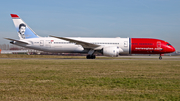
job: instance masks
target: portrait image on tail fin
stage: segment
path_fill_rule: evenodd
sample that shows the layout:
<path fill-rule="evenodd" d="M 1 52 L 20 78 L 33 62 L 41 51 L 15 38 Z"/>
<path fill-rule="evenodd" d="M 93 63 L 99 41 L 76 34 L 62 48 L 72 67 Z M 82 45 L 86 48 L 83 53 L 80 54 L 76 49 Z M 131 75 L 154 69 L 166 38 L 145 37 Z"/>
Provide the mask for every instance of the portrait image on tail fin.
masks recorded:
<path fill-rule="evenodd" d="M 19 25 L 19 29 L 18 34 L 20 38 L 21 39 L 25 39 L 25 37 L 26 25 L 22 23 Z"/>
<path fill-rule="evenodd" d="M 11 14 L 12 19 L 14 23 L 16 29 L 19 37 L 21 39 L 26 39 L 35 38 L 39 38 L 39 37 L 26 23 L 16 14 Z"/>

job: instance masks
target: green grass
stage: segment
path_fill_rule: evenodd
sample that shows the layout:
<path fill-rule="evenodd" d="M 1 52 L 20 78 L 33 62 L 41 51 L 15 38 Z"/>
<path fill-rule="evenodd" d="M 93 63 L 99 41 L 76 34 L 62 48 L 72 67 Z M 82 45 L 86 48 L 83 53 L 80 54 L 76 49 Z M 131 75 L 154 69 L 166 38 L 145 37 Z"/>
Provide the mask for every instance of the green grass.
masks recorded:
<path fill-rule="evenodd" d="M 44 60 L 32 59 L 28 60 L 24 59 L 0 59 L 0 100 L 50 100 L 54 101 L 59 100 L 70 100 L 75 101 L 88 100 L 92 101 L 97 100 L 105 101 L 103 100 L 142 100 L 140 101 L 149 100 L 156 100 L 169 101 L 167 100 L 175 101 L 180 100 L 180 61 L 172 60 L 174 61 L 153 59 L 147 60 L 111 60 L 107 59 L 101 60 L 92 60 L 80 59 L 76 60 L 70 59 Z"/>

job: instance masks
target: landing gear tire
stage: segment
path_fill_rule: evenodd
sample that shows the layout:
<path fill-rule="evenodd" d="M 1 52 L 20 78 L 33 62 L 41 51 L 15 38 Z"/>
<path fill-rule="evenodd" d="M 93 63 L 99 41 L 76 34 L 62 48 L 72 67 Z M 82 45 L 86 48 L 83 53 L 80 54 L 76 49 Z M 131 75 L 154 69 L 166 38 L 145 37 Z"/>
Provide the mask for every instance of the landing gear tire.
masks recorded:
<path fill-rule="evenodd" d="M 94 55 L 87 55 L 86 58 L 89 59 L 95 59 L 97 57 Z"/>
<path fill-rule="evenodd" d="M 159 56 L 160 61 L 162 58 L 162 56 Z"/>
<path fill-rule="evenodd" d="M 89 59 L 90 59 L 90 55 L 87 55 L 86 58 Z"/>

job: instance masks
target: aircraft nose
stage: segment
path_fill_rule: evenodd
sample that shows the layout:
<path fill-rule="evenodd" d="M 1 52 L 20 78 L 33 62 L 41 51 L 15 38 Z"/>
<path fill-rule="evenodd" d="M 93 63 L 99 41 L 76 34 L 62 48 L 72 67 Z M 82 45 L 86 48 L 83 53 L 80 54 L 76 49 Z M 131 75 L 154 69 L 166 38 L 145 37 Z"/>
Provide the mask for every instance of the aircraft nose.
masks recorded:
<path fill-rule="evenodd" d="M 173 51 L 174 53 L 175 49 L 172 45 L 172 53 Z"/>
<path fill-rule="evenodd" d="M 172 46 L 167 49 L 167 51 L 171 53 L 175 51 L 175 48 Z"/>

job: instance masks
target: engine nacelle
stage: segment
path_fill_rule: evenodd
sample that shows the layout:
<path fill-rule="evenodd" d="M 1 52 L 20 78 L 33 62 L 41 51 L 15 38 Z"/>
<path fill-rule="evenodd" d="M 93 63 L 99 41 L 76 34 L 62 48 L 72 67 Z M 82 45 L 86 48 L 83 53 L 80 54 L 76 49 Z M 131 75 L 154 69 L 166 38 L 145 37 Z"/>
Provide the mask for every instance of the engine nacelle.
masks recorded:
<path fill-rule="evenodd" d="M 104 47 L 102 50 L 103 55 L 113 57 L 118 57 L 119 53 L 123 51 L 122 49 L 116 46 L 107 46 L 109 47 Z"/>

